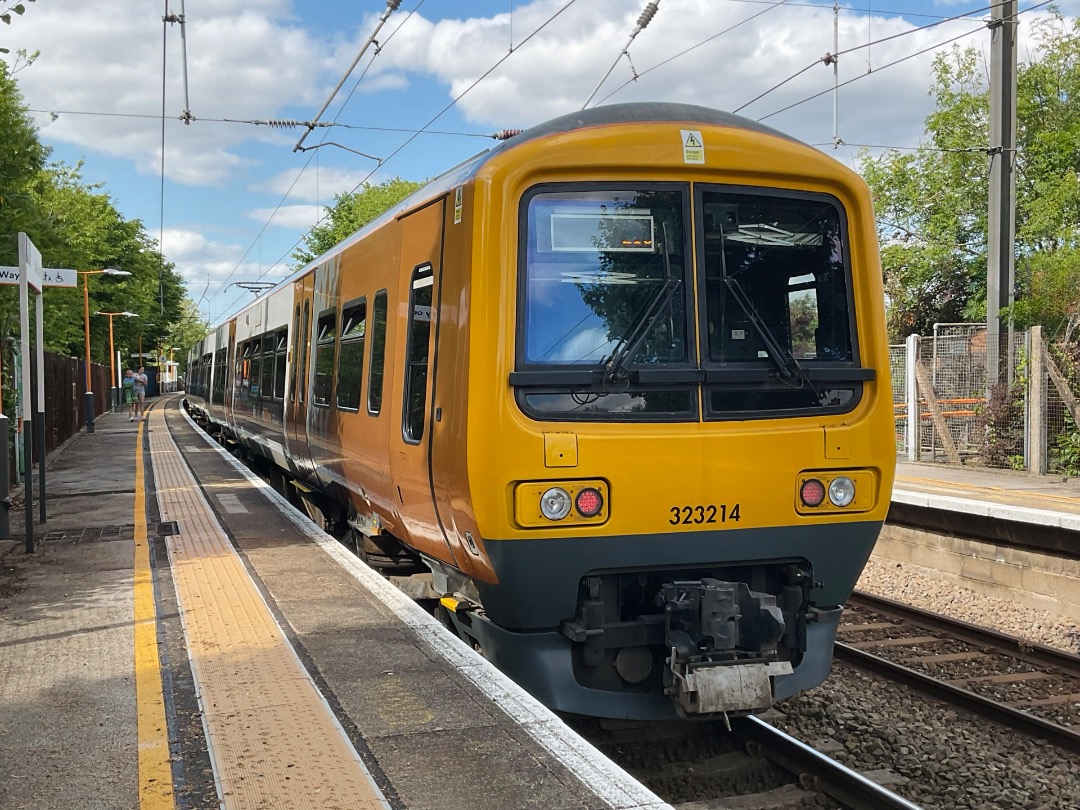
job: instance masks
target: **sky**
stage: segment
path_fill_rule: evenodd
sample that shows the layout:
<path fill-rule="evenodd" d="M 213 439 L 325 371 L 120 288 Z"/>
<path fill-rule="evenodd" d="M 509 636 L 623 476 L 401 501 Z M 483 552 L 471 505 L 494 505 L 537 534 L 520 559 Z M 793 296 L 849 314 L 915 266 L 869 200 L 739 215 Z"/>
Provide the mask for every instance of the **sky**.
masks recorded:
<path fill-rule="evenodd" d="M 638 101 L 679 101 L 730 111 L 764 122 L 853 165 L 862 146 L 915 147 L 930 107 L 931 62 L 936 51 L 970 44 L 989 54 L 988 0 L 853 0 L 834 11 L 830 0 L 659 0 L 653 20 L 630 41 L 647 0 L 404 0 L 385 19 L 387 0 L 21 0 L 25 13 L 0 26 L 0 40 L 42 141 L 53 148 L 52 159 L 81 166 L 84 181 L 99 184 L 125 218 L 140 220 L 180 272 L 199 311 L 213 324 L 253 299 L 237 282 L 281 281 L 295 269 L 291 255 L 337 194 L 395 177 L 429 179 L 496 143 L 491 135 L 506 128 L 525 128 L 589 105 Z M 1030 25 L 1048 12 L 1039 0 L 1020 0 L 1020 59 L 1030 58 Z M 336 126 L 314 129 L 295 150 L 306 129 L 265 123 L 312 120 L 330 100 L 319 120 Z M 839 92 L 832 94 L 833 70 L 821 58 L 838 50 Z M 1056 5 L 1065 16 L 1080 14 L 1080 0 L 1059 0 Z M 16 52 L 41 52 L 29 67 Z M 182 14 L 185 25 L 163 22 L 163 16 Z M 0 0 L 0 15 L 21 1 Z M 365 54 L 333 95 L 366 44 Z"/>

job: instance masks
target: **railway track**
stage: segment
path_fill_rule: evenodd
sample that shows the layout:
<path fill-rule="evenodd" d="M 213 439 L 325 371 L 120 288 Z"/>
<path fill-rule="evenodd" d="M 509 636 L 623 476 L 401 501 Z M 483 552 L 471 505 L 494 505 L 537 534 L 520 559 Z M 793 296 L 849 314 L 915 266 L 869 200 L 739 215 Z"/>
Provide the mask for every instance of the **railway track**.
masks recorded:
<path fill-rule="evenodd" d="M 744 810 L 812 807 L 851 810 L 918 810 L 918 807 L 858 772 L 848 768 L 756 717 L 734 718 L 729 732 L 721 722 L 701 723 L 633 723 L 621 724 L 585 719 L 569 720 L 571 726 L 621 767 L 679 810 L 710 810 L 736 807 Z"/>
<path fill-rule="evenodd" d="M 849 600 L 835 646 L 835 658 L 915 689 L 1073 753 L 1080 754 L 1080 656 L 1058 650 L 882 598 L 856 592 Z"/>

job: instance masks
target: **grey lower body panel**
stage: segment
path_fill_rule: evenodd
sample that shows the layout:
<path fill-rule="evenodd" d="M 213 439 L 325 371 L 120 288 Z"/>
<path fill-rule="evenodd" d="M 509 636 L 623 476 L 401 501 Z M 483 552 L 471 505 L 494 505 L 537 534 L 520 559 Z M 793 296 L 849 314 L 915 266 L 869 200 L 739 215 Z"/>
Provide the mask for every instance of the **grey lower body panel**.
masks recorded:
<path fill-rule="evenodd" d="M 474 614 L 469 625 L 455 617 L 458 629 L 479 641 L 485 656 L 503 672 L 549 708 L 558 712 L 616 719 L 641 720 L 658 720 L 677 719 L 679 715 L 671 698 L 658 692 L 609 691 L 588 688 L 577 682 L 572 665 L 571 642 L 559 632 L 513 632 Z M 841 613 L 840 608 L 820 612 L 819 619 L 808 627 L 806 655 L 792 674 L 773 678 L 774 700 L 780 700 L 817 685 L 826 679 L 831 668 L 833 644 Z"/>

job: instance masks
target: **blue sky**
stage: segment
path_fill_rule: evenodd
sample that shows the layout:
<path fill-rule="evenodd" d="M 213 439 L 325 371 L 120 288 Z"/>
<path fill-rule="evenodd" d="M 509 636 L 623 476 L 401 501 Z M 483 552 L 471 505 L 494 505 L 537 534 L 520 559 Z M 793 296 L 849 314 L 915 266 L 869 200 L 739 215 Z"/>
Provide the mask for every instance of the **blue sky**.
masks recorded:
<path fill-rule="evenodd" d="M 670 99 L 733 111 L 834 50 L 832 2 L 751 0 L 660 0 L 656 16 L 619 58 L 647 0 L 404 0 L 379 32 L 379 52 L 370 49 L 321 119 L 349 125 L 313 131 L 305 146 L 325 140 L 386 160 L 381 164 L 332 145 L 303 153 L 292 150 L 303 131 L 214 120 L 311 119 L 374 31 L 386 0 L 185 0 L 190 125 L 178 120 L 184 104 L 180 25 L 164 26 L 164 12 L 181 13 L 181 0 L 24 0 L 26 13 L 0 29 L 0 43 L 14 65 L 17 49 L 41 50 L 38 60 L 15 75 L 42 137 L 64 163 L 84 162 L 84 178 L 102 184 L 124 216 L 142 221 L 186 279 L 192 299 L 213 323 L 252 298 L 234 282 L 281 279 L 291 272 L 291 252 L 336 193 L 397 176 L 422 181 L 495 143 L 487 136 L 504 128 L 526 127 L 581 107 L 616 59 L 618 63 L 596 97 L 599 103 Z M 987 2 L 858 0 L 840 5 L 840 51 L 897 34 L 903 35 L 840 58 L 840 81 L 862 77 L 839 91 L 838 136 L 847 144 L 915 146 L 930 105 L 927 93 L 933 49 L 950 39 L 988 50 L 990 34 L 982 25 Z M 833 147 L 833 98 L 828 94 L 767 118 L 766 122 L 851 163 L 858 146 Z M 818 64 L 740 112 L 757 120 L 832 86 L 832 68 Z M 417 137 L 409 139 L 491 67 L 509 57 Z M 916 32 L 918 26 L 970 11 L 968 18 Z M 1030 21 L 1045 14 L 1045 8 L 1022 14 L 1021 51 Z M 1065 15 L 1080 12 L 1080 0 L 1058 2 Z M 925 49 L 932 50 L 893 67 L 887 64 Z M 164 86 L 164 183 L 161 155 Z M 1022 12 L 1039 0 L 1020 0 Z M 0 0 L 1 13 L 17 0 Z"/>

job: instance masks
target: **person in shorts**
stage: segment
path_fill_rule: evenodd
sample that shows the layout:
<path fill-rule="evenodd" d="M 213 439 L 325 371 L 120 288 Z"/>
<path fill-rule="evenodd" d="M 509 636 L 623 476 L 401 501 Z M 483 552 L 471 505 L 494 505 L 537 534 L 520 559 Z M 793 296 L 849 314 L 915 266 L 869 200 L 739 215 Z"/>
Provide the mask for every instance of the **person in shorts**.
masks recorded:
<path fill-rule="evenodd" d="M 145 373 L 144 367 L 140 366 L 134 376 L 134 393 L 136 400 L 135 410 L 137 414 L 137 421 L 144 421 L 145 401 L 145 392 L 148 379 Z"/>
<path fill-rule="evenodd" d="M 128 406 L 129 414 L 129 421 L 135 421 L 136 417 L 136 405 L 137 401 L 135 393 L 135 382 L 134 371 L 128 368 L 125 372 L 122 384 L 122 394 L 124 404 Z"/>

